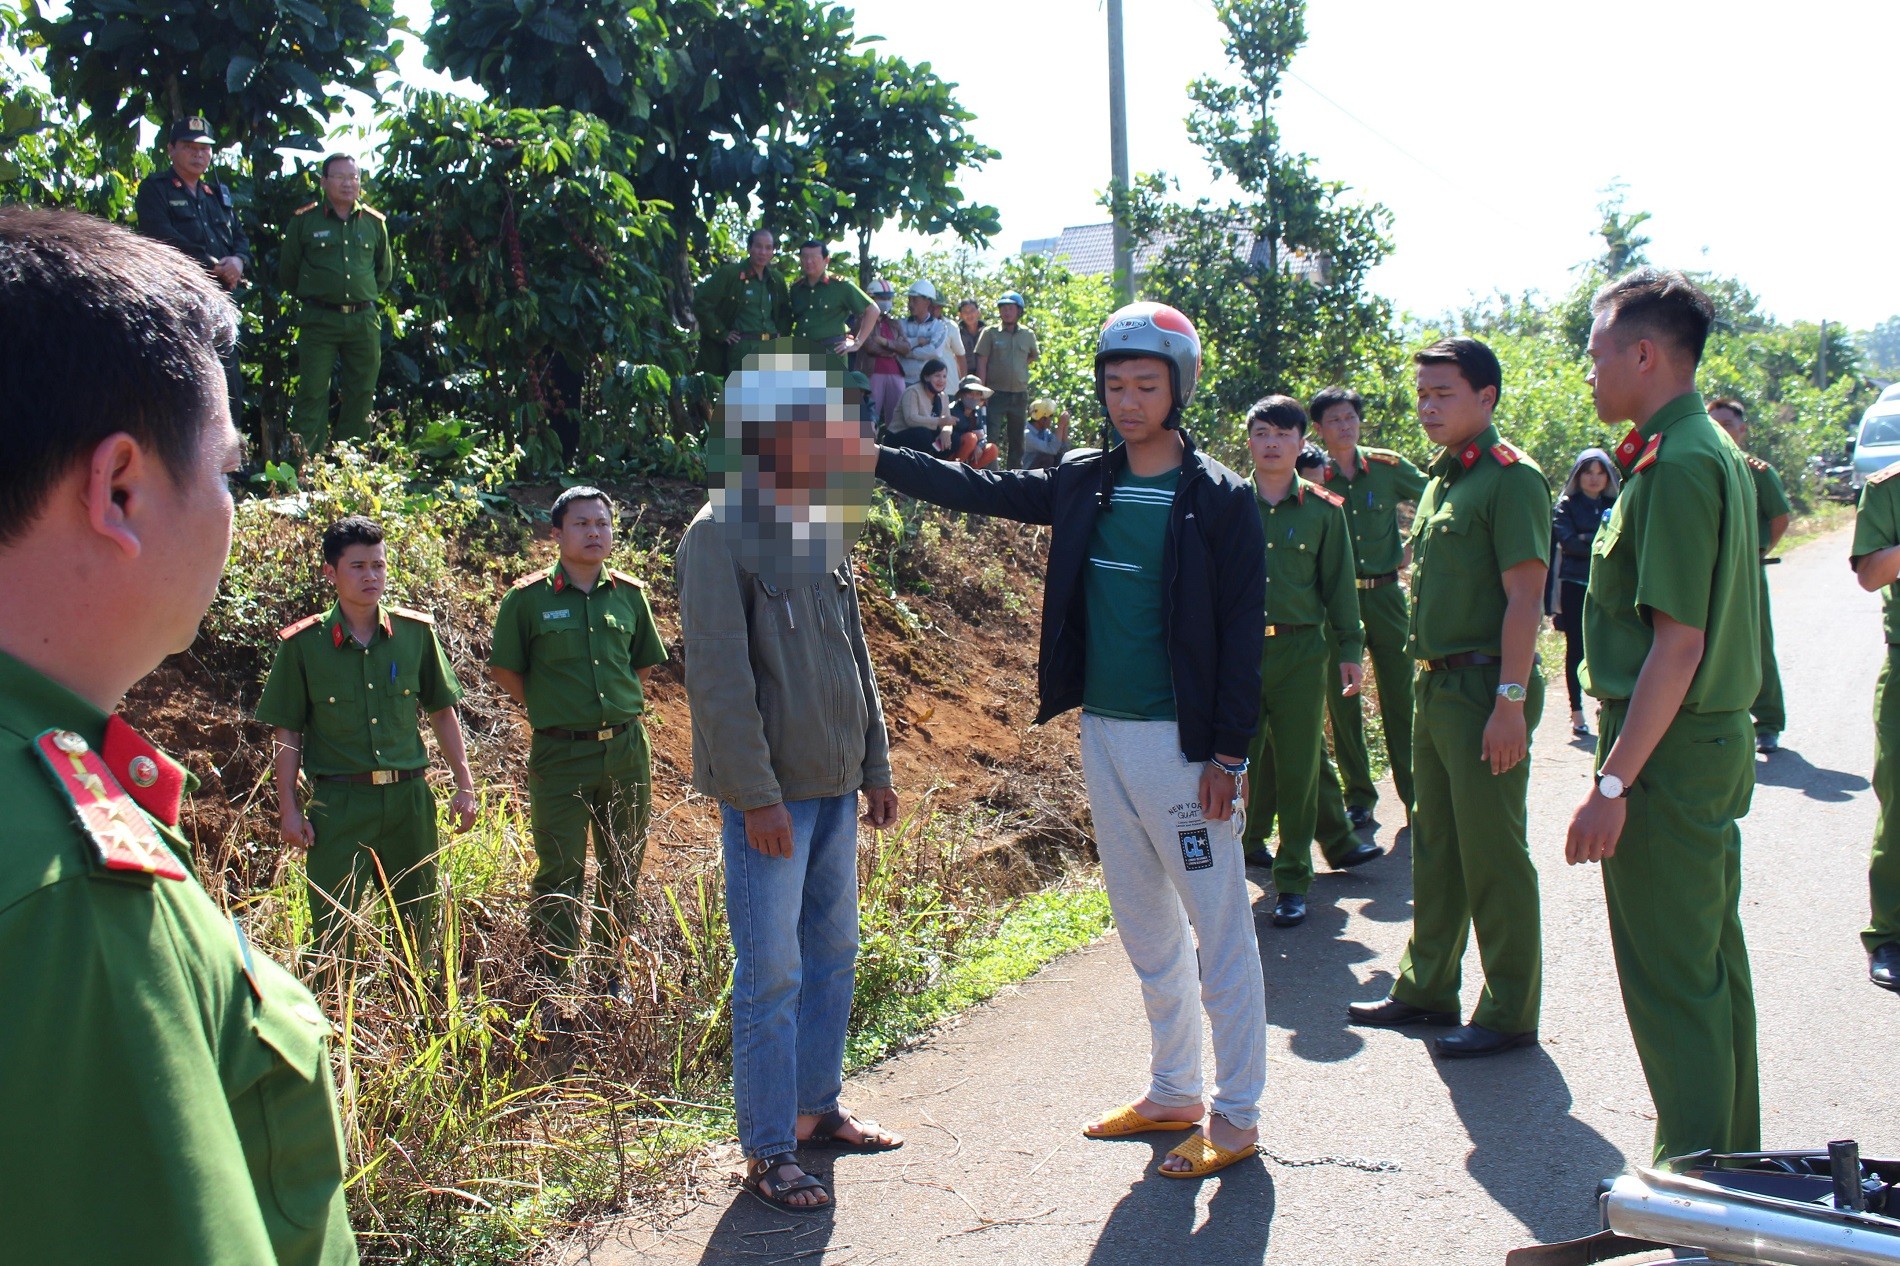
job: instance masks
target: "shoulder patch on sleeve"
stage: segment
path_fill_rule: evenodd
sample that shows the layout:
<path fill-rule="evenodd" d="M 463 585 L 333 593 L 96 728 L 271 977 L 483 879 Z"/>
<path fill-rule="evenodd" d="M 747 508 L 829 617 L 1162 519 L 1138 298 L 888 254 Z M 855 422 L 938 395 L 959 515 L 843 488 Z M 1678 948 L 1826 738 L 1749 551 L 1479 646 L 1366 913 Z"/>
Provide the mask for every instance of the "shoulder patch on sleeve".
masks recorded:
<path fill-rule="evenodd" d="M 645 589 L 645 582 L 626 572 L 615 569 L 608 569 L 611 577 L 617 582 L 626 583 L 638 588 Z"/>
<path fill-rule="evenodd" d="M 67 731 L 47 730 L 38 736 L 34 744 L 46 767 L 74 810 L 78 825 L 90 839 L 96 864 L 102 870 L 142 873 L 177 882 L 187 878 L 183 866 L 101 759 L 79 735 Z"/>
<path fill-rule="evenodd" d="M 320 204 L 314 201 L 294 210 L 293 215 L 301 216 L 317 208 Z"/>
<path fill-rule="evenodd" d="M 1632 475 L 1646 470 L 1658 460 L 1664 436 L 1658 434 L 1652 438 L 1632 465 L 1631 470 Z"/>
<path fill-rule="evenodd" d="M 546 579 L 551 574 L 551 569 L 542 569 L 522 577 L 513 584 L 512 589 L 524 589 Z"/>
<path fill-rule="evenodd" d="M 366 204 L 359 203 L 358 208 L 381 223 L 387 220 L 385 214 Z"/>
<path fill-rule="evenodd" d="M 1491 455 L 1501 466 L 1509 466 L 1523 460 L 1523 453 L 1507 442 L 1500 441 L 1489 450 Z"/>
<path fill-rule="evenodd" d="M 281 640 L 288 641 L 299 633 L 320 622 L 323 617 L 321 613 L 308 616 L 281 629 L 278 635 Z"/>
<path fill-rule="evenodd" d="M 388 609 L 391 614 L 425 624 L 432 625 L 436 622 L 432 614 L 400 606 L 394 606 Z"/>
<path fill-rule="evenodd" d="M 1397 453 L 1386 450 L 1373 448 L 1363 450 L 1364 457 L 1370 461 L 1375 461 L 1389 465 L 1398 465 L 1401 459 Z"/>
<path fill-rule="evenodd" d="M 1900 474 L 1900 463 L 1894 463 L 1867 477 L 1866 483 L 1871 484 L 1881 483 Z"/>
<path fill-rule="evenodd" d="M 1762 459 L 1752 454 L 1744 453 L 1743 456 L 1748 465 L 1752 468 L 1759 471 L 1765 471 L 1770 469 L 1769 464 Z"/>
<path fill-rule="evenodd" d="M 1335 507 L 1343 507 L 1344 499 L 1341 495 L 1321 486 L 1315 484 L 1310 486 L 1316 495 Z"/>

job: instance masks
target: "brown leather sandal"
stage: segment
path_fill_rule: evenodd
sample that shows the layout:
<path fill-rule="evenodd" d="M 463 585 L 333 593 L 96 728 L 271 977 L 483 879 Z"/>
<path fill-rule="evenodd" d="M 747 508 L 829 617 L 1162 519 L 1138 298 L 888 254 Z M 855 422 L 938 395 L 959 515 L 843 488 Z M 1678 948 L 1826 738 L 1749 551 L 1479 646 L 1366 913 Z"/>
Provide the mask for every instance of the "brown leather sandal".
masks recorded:
<path fill-rule="evenodd" d="M 800 1169 L 791 1152 L 773 1157 L 748 1161 L 741 1186 L 772 1207 L 793 1213 L 812 1213 L 829 1207 L 832 1202 L 830 1194 L 819 1178 L 802 1171 L 798 1177 L 780 1180 L 777 1176 L 782 1169 Z M 817 1190 L 824 1198 L 814 1203 L 796 1203 L 786 1200 L 789 1195 Z"/>
<path fill-rule="evenodd" d="M 835 1109 L 820 1118 L 814 1125 L 812 1135 L 798 1140 L 800 1147 L 835 1150 L 859 1153 L 876 1153 L 894 1150 L 903 1146 L 903 1139 L 882 1130 L 875 1121 L 859 1118 L 840 1109 Z M 855 1140 L 842 1137 L 839 1132 L 854 1124 L 861 1138 Z"/>

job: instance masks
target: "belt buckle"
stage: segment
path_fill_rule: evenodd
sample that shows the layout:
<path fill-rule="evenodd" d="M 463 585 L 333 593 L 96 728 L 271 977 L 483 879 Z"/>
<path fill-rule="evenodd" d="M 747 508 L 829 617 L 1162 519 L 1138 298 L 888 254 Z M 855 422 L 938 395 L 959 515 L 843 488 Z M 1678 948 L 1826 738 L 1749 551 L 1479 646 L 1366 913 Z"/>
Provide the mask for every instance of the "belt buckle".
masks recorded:
<path fill-rule="evenodd" d="M 1265 627 L 1265 631 L 1264 635 L 1269 638 L 1278 636 L 1278 631 L 1276 626 L 1268 623 Z"/>
<path fill-rule="evenodd" d="M 370 784 L 376 786 L 391 785 L 398 781 L 398 775 L 396 771 L 390 770 L 375 770 L 370 773 Z"/>
<path fill-rule="evenodd" d="M 614 736 L 612 728 L 598 730 L 594 735 L 595 741 L 603 743 L 609 742 Z"/>

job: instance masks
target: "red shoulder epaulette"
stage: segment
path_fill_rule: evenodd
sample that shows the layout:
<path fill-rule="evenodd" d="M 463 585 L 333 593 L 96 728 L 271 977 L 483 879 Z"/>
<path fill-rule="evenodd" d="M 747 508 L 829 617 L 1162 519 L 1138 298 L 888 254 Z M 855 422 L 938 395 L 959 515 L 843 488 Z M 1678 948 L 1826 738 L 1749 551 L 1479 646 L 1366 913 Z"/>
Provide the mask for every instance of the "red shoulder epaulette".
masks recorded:
<path fill-rule="evenodd" d="M 1658 459 L 1663 437 L 1660 433 L 1652 438 L 1632 465 L 1631 470 L 1632 475 L 1642 472 L 1654 464 Z"/>
<path fill-rule="evenodd" d="M 551 569 L 543 569 L 527 575 L 515 582 L 512 588 L 517 589 L 524 589 L 544 580 L 549 576 Z"/>
<path fill-rule="evenodd" d="M 1509 466 L 1523 459 L 1523 454 L 1509 443 L 1501 441 L 1490 449 L 1491 456 L 1502 466 Z"/>
<path fill-rule="evenodd" d="M 1343 507 L 1344 499 L 1341 495 L 1316 484 L 1311 486 L 1314 493 L 1336 507 Z"/>
<path fill-rule="evenodd" d="M 303 215 L 317 208 L 320 204 L 314 201 L 296 209 L 292 215 Z"/>
<path fill-rule="evenodd" d="M 1401 459 L 1397 454 L 1385 450 L 1367 449 L 1363 451 L 1364 457 L 1368 460 L 1390 465 L 1398 465 Z"/>
<path fill-rule="evenodd" d="M 78 734 L 61 730 L 47 730 L 34 741 L 42 761 L 73 808 L 79 825 L 91 842 L 95 860 L 103 870 L 149 874 L 176 882 L 187 878 L 183 866 L 99 756 Z"/>
<path fill-rule="evenodd" d="M 435 618 L 432 614 L 400 606 L 389 607 L 390 614 L 430 625 L 435 624 Z"/>
<path fill-rule="evenodd" d="M 626 572 L 615 569 L 608 569 L 610 576 L 617 582 L 623 582 L 643 589 L 645 586 L 643 581 Z"/>
<path fill-rule="evenodd" d="M 386 221 L 386 216 L 376 209 L 365 204 L 358 203 L 358 209 L 368 214 L 380 222 Z"/>
<path fill-rule="evenodd" d="M 308 616 L 303 619 L 281 629 L 278 635 L 280 639 L 286 641 L 308 628 L 320 622 L 324 616 L 320 613 Z"/>
<path fill-rule="evenodd" d="M 1867 477 L 1867 483 L 1872 484 L 1883 482 L 1900 474 L 1900 463 L 1891 464 L 1879 471 Z"/>

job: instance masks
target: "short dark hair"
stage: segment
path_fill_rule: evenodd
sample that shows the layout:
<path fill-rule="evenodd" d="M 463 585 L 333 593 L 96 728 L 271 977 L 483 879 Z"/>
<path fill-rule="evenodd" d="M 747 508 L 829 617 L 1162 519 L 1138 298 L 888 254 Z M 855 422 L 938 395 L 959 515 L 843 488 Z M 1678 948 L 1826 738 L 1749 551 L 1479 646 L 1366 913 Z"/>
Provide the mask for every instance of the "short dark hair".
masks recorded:
<path fill-rule="evenodd" d="M 776 243 L 776 236 L 773 230 L 764 226 L 759 226 L 751 230 L 746 239 L 748 250 L 760 236 L 772 237 Z"/>
<path fill-rule="evenodd" d="M 332 567 L 338 563 L 346 549 L 354 545 L 376 545 L 384 542 L 383 529 L 374 521 L 362 515 L 352 515 L 336 521 L 325 530 L 322 540 L 323 561 Z"/>
<path fill-rule="evenodd" d="M 1467 336 L 1456 336 L 1443 339 L 1413 354 L 1414 365 L 1453 364 L 1475 393 L 1489 387 L 1495 391 L 1494 406 L 1501 397 L 1502 385 L 1502 370 L 1496 355 L 1485 343 Z"/>
<path fill-rule="evenodd" d="M 1256 423 L 1264 423 L 1277 429 L 1292 430 L 1304 435 L 1310 422 L 1307 413 L 1297 400 L 1283 394 L 1271 394 L 1255 402 L 1247 411 L 1246 426 L 1249 433 Z"/>
<path fill-rule="evenodd" d="M 598 488 L 582 485 L 568 488 L 558 495 L 550 510 L 550 519 L 556 530 L 563 527 L 568 507 L 574 502 L 593 499 L 601 501 L 610 517 L 615 514 L 615 505 L 610 496 Z"/>
<path fill-rule="evenodd" d="M 948 367 L 941 359 L 931 358 L 924 363 L 920 370 L 920 380 L 927 378 L 936 373 L 945 371 Z"/>
<path fill-rule="evenodd" d="M 799 249 L 814 248 L 819 249 L 824 257 L 828 259 L 831 254 L 829 247 L 824 243 L 811 238 L 801 243 Z"/>
<path fill-rule="evenodd" d="M 1307 404 L 1308 417 L 1315 423 L 1322 421 L 1327 410 L 1337 405 L 1344 404 L 1351 407 L 1360 421 L 1364 421 L 1364 398 L 1360 393 L 1342 385 L 1334 385 L 1323 389 L 1314 395 Z"/>
<path fill-rule="evenodd" d="M 175 478 L 197 457 L 207 425 L 229 417 L 208 407 L 224 374 L 219 361 L 236 337 L 237 309 L 204 269 L 171 246 L 87 215 L 0 205 L 0 545 L 26 532 L 54 486 L 77 461 L 113 433 L 125 432 L 153 451 Z"/>
<path fill-rule="evenodd" d="M 981 313 L 982 307 L 978 300 L 973 297 L 965 297 L 959 301 L 957 310 L 960 312 L 965 308 L 975 308 Z"/>
<path fill-rule="evenodd" d="M 1712 414 L 1718 408 L 1733 411 L 1743 422 L 1747 421 L 1747 411 L 1740 399 L 1730 396 L 1722 396 L 1709 401 L 1706 407 L 1706 411 Z"/>
<path fill-rule="evenodd" d="M 346 160 L 355 164 L 359 161 L 351 154 L 339 152 L 330 154 L 323 159 L 320 165 L 320 174 L 321 178 L 327 178 L 332 165 Z"/>
<path fill-rule="evenodd" d="M 1326 464 L 1326 455 L 1309 442 L 1303 445 L 1301 451 L 1295 461 L 1295 471 L 1303 474 L 1309 471 L 1322 469 Z"/>
<path fill-rule="evenodd" d="M 1649 337 L 1671 343 L 1699 364 L 1715 314 L 1714 304 L 1707 294 L 1680 272 L 1645 266 L 1599 288 L 1591 302 L 1592 315 L 1608 315 L 1608 328 L 1622 339 Z"/>

